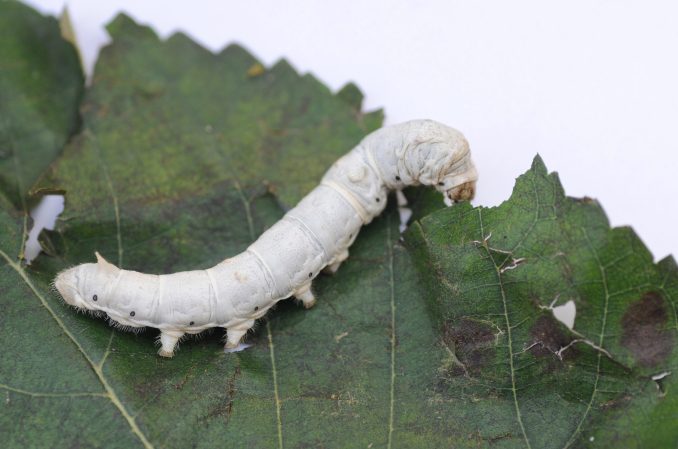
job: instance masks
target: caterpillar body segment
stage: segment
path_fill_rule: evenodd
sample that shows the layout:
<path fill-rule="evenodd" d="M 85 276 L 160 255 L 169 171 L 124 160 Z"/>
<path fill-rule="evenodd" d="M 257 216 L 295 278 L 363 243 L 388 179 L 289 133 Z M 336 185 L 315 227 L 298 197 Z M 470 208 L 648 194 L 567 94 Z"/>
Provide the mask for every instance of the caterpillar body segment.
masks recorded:
<path fill-rule="evenodd" d="M 120 269 L 97 254 L 97 262 L 83 264 L 64 270 L 57 275 L 54 284 L 67 303 L 79 308 L 106 313 L 114 324 L 135 328 L 148 326 L 160 329 L 160 356 L 171 357 L 179 340 L 186 334 L 195 334 L 213 327 L 224 327 L 227 332 L 226 349 L 236 348 L 247 331 L 278 301 L 295 295 L 307 309 L 316 303 L 311 287 L 312 280 L 322 271 L 334 274 L 349 255 L 349 248 L 356 238 L 362 226 L 372 221 L 386 206 L 388 192 L 412 185 L 429 185 L 442 192 L 448 202 L 473 198 L 477 176 L 466 140 L 458 131 L 431 120 L 416 120 L 376 130 L 366 137 L 352 150 L 333 164 L 316 187 L 279 221 L 266 231 L 242 253 L 227 259 L 208 269 L 156 275 Z"/>

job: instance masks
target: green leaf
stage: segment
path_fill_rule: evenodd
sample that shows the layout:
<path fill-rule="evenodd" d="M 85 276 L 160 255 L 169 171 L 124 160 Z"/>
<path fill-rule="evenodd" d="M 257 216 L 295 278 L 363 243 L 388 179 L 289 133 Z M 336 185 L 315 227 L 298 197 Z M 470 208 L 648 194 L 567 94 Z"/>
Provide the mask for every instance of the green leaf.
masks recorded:
<path fill-rule="evenodd" d="M 79 125 L 78 107 L 83 91 L 83 76 L 77 51 L 72 45 L 62 38 L 59 24 L 54 18 L 42 16 L 28 7 L 13 1 L 2 1 L 0 5 L 0 188 L 18 209 L 27 210 L 25 194 L 48 165 L 62 149 L 67 140 Z"/>
<path fill-rule="evenodd" d="M 678 367 L 678 354 L 676 350 L 678 270 L 672 257 L 654 265 L 651 255 L 630 227 L 610 229 L 606 216 L 596 200 L 567 198 L 555 173 L 549 175 L 541 159 L 537 156 L 530 171 L 518 178 L 511 198 L 496 208 L 472 208 L 468 205 L 442 210 L 425 217 L 408 231 L 408 241 L 423 280 L 422 285 L 441 342 L 449 356 L 438 358 L 440 414 L 453 417 L 458 426 L 487 441 L 502 441 L 509 447 L 561 447 L 595 445 L 624 441 L 624 447 L 673 447 L 678 441 L 676 418 L 678 411 L 678 380 L 673 373 L 656 382 L 651 377 L 672 372 Z M 570 301 L 576 303 L 576 321 L 572 331 L 555 319 L 552 308 Z"/>
<path fill-rule="evenodd" d="M 335 95 L 310 75 L 300 76 L 284 61 L 268 69 L 240 47 L 230 46 L 215 56 L 180 34 L 161 42 L 152 31 L 121 15 L 108 26 L 114 42 L 103 50 L 83 103 L 83 126 L 35 187 L 66 192 L 66 208 L 55 231 L 41 236 L 56 256 L 40 256 L 27 268 L 13 258 L 22 244 L 22 212 L 0 195 L 0 330 L 4 349 L 0 354 L 0 427 L 5 447 L 495 447 L 558 447 L 621 442 L 636 447 L 676 446 L 676 377 L 672 374 L 655 383 L 650 376 L 675 369 L 677 267 L 670 258 L 656 265 L 630 229 L 612 229 L 594 201 L 566 199 L 555 175 L 548 175 L 540 159 L 517 183 L 512 198 L 497 208 L 471 208 L 467 203 L 435 212 L 412 224 L 401 245 L 395 203 L 361 232 L 348 260 L 335 276 L 320 276 L 313 284 L 319 304 L 309 311 L 285 300 L 247 338 L 253 347 L 235 354 L 223 354 L 220 329 L 200 339 L 185 340 L 173 360 L 156 356 L 155 329 L 131 335 L 66 307 L 48 286 L 58 269 L 91 260 L 95 249 L 127 268 L 157 273 L 206 267 L 241 251 L 316 184 L 329 165 L 381 123 L 381 112 L 361 113 L 362 93 L 351 83 Z M 573 332 L 554 319 L 549 305 L 572 300 L 577 303 L 577 318 Z M 432 193 L 417 189 L 408 192 L 418 216 L 435 210 Z M 32 150 L 25 145 L 15 147 L 21 157 Z"/>

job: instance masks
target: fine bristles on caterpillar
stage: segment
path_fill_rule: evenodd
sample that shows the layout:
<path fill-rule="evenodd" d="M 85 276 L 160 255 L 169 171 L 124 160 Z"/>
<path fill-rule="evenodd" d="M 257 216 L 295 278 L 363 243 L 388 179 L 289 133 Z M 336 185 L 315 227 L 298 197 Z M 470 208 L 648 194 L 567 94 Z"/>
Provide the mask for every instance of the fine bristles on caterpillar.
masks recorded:
<path fill-rule="evenodd" d="M 60 272 L 52 284 L 67 303 L 87 313 L 106 314 L 111 324 L 122 329 L 138 332 L 147 327 L 159 328 L 160 356 L 172 357 L 179 341 L 187 334 L 198 334 L 215 327 L 227 329 L 225 349 L 236 349 L 245 334 L 280 300 L 294 296 L 308 309 L 316 302 L 310 283 L 322 271 L 334 273 L 349 255 L 348 249 L 355 240 L 361 227 L 385 210 L 388 192 L 414 185 L 432 186 L 443 194 L 446 204 L 471 199 L 475 192 L 477 173 L 470 156 L 468 144 L 461 133 L 442 124 L 429 120 L 416 120 L 376 130 L 366 137 L 352 150 L 333 164 L 316 187 L 279 221 L 265 232 L 242 253 L 227 259 L 208 269 L 157 275 L 119 269 L 96 252 L 97 262 L 78 265 Z"/>
<path fill-rule="evenodd" d="M 130 332 L 136 334 L 143 332 L 147 328 L 141 327 L 125 325 L 121 324 L 114 319 L 107 316 L 108 324 L 118 330 L 126 332 Z"/>

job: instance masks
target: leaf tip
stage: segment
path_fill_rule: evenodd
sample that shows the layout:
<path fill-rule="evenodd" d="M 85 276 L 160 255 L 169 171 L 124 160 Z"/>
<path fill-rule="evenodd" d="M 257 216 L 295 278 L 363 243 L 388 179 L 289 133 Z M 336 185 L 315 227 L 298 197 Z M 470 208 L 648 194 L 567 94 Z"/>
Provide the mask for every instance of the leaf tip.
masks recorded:
<path fill-rule="evenodd" d="M 533 160 L 531 167 L 531 170 L 536 173 L 534 174 L 545 176 L 549 173 L 546 166 L 540 154 L 536 154 Z"/>
<path fill-rule="evenodd" d="M 669 254 L 658 262 L 657 264 L 661 272 L 667 275 L 672 275 L 672 277 L 676 277 L 678 274 L 678 265 L 673 255 Z"/>
<path fill-rule="evenodd" d="M 105 26 L 108 33 L 113 40 L 124 38 L 128 36 L 133 36 L 139 38 L 146 38 L 159 39 L 156 33 L 149 27 L 138 24 L 132 17 L 123 12 L 119 12 L 112 21 L 111 21 Z"/>
<path fill-rule="evenodd" d="M 289 75 L 298 76 L 298 73 L 286 58 L 280 58 L 272 67 L 270 71 L 278 75 Z"/>
<path fill-rule="evenodd" d="M 265 68 L 261 62 L 248 50 L 240 44 L 235 42 L 229 44 L 218 53 L 218 56 L 223 59 L 228 61 L 229 65 L 237 65 L 244 68 L 249 68 L 256 64 L 260 64 Z"/>
<path fill-rule="evenodd" d="M 360 110 L 362 106 L 364 95 L 357 85 L 352 82 L 348 82 L 337 92 L 336 96 L 344 101 L 349 104 L 352 108 L 356 110 Z"/>
<path fill-rule="evenodd" d="M 371 132 L 381 127 L 383 123 L 385 116 L 383 108 L 380 108 L 363 114 L 363 123 L 366 130 Z"/>

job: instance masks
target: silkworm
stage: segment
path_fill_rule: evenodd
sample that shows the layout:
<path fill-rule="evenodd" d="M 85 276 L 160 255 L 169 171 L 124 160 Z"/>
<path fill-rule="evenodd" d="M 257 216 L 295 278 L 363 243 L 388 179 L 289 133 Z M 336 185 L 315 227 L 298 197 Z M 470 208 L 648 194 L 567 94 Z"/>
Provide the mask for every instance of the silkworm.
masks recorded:
<path fill-rule="evenodd" d="M 362 226 L 368 224 L 386 208 L 388 191 L 415 185 L 431 186 L 443 193 L 446 202 L 472 199 L 477 176 L 466 139 L 456 130 L 431 120 L 415 120 L 377 130 L 367 136 L 353 149 L 334 163 L 325 174 L 321 182 L 279 221 L 267 230 L 243 252 L 208 269 L 155 275 L 118 268 L 96 252 L 97 262 L 81 264 L 63 271 L 56 276 L 54 284 L 66 303 L 81 309 L 106 314 L 114 324 L 130 328 L 152 327 L 160 330 L 160 356 L 171 357 L 179 340 L 186 334 L 196 334 L 213 327 L 226 328 L 226 349 L 236 348 L 249 329 L 278 301 L 294 296 L 308 309 L 316 303 L 311 287 L 312 280 L 322 271 L 334 273 L 349 256 L 349 248 L 355 240 Z"/>

